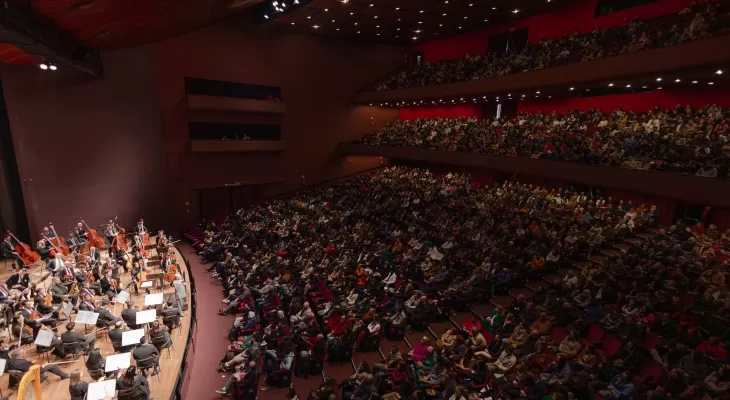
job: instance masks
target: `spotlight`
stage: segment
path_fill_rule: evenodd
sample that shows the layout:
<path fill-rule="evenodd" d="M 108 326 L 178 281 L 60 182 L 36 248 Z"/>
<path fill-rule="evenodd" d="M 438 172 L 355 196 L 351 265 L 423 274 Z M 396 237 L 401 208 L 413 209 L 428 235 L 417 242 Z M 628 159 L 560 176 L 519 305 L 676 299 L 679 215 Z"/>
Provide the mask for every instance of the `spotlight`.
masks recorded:
<path fill-rule="evenodd" d="M 56 65 L 50 64 L 49 67 L 50 70 L 55 71 L 58 69 Z"/>
<path fill-rule="evenodd" d="M 419 37 L 416 36 L 412 37 L 412 40 L 417 40 L 418 38 Z"/>
<path fill-rule="evenodd" d="M 536 91 L 536 94 L 540 94 L 541 93 L 538 89 L 538 91 Z"/>
<path fill-rule="evenodd" d="M 45 70 L 47 70 L 49 68 L 47 64 L 43 63 L 42 63 L 39 65 L 40 69 Z"/>
<path fill-rule="evenodd" d="M 265 20 L 266 19 L 269 19 L 269 16 L 268 15 L 264 15 Z"/>
<path fill-rule="evenodd" d="M 520 11 L 519 9 L 515 9 L 511 12 L 514 14 L 516 14 L 520 12 Z"/>
<path fill-rule="evenodd" d="M 714 85 L 714 82 L 708 82 L 708 85 Z"/>
<path fill-rule="evenodd" d="M 313 25 L 314 30 L 315 29 L 317 29 L 321 26 L 317 25 Z"/>
<path fill-rule="evenodd" d="M 631 88 L 631 84 L 627 84 L 626 87 L 627 88 Z"/>
<path fill-rule="evenodd" d="M 569 87 L 571 88 L 568 90 L 572 91 L 576 88 L 572 87 Z"/>

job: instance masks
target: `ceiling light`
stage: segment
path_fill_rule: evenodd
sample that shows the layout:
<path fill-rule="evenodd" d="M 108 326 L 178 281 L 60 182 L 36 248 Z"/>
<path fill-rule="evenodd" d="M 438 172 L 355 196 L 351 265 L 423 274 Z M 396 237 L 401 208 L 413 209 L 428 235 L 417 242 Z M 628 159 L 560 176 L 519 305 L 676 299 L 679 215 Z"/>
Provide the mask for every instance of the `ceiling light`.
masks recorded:
<path fill-rule="evenodd" d="M 375 35 L 379 36 L 382 34 L 378 33 Z"/>
<path fill-rule="evenodd" d="M 720 69 L 715 72 L 717 75 L 721 75 L 723 74 L 723 70 Z"/>
<path fill-rule="evenodd" d="M 642 89 L 647 89 L 647 86 L 642 86 Z"/>
<path fill-rule="evenodd" d="M 549 99 L 553 97 L 552 96 L 548 96 Z"/>
<path fill-rule="evenodd" d="M 269 16 L 268 15 L 264 15 L 265 18 L 268 19 L 269 19 Z"/>
<path fill-rule="evenodd" d="M 344 4 L 346 4 L 350 1 L 348 0 L 342 0 L 340 1 Z"/>
<path fill-rule="evenodd" d="M 399 11 L 400 9 L 401 8 L 397 7 L 396 6 L 395 11 Z"/>
<path fill-rule="evenodd" d="M 414 32 L 417 34 L 421 33 L 423 31 L 419 30 L 415 30 Z"/>
<path fill-rule="evenodd" d="M 330 21 L 333 23 L 336 21 L 334 19 Z"/>
<path fill-rule="evenodd" d="M 418 38 L 419 37 L 416 36 L 412 37 L 412 40 L 417 40 Z"/>
<path fill-rule="evenodd" d="M 627 84 L 626 87 L 627 88 L 631 88 L 631 84 Z"/>
<path fill-rule="evenodd" d="M 613 87 L 615 85 L 613 83 L 609 83 L 608 85 L 609 87 Z"/>
<path fill-rule="evenodd" d="M 664 88 L 660 87 L 657 87 L 657 90 L 661 90 Z"/>
<path fill-rule="evenodd" d="M 443 25 L 444 24 L 439 24 L 439 27 L 442 27 Z"/>
<path fill-rule="evenodd" d="M 358 24 L 358 22 L 355 22 L 354 25 L 357 26 Z"/>
<path fill-rule="evenodd" d="M 458 29 L 462 29 L 461 25 L 460 27 L 459 25 Z"/>
<path fill-rule="evenodd" d="M 377 19 L 378 18 L 377 14 L 375 17 L 374 15 L 374 19 Z"/>
<path fill-rule="evenodd" d="M 378 25 L 376 25 L 376 28 L 380 28 L 380 26 Z"/>
<path fill-rule="evenodd" d="M 326 12 L 328 12 L 328 9 L 326 8 L 323 10 Z"/>
<path fill-rule="evenodd" d="M 340 28 L 337 28 L 336 31 L 340 31 Z"/>
<path fill-rule="evenodd" d="M 42 63 L 39 65 L 40 69 L 45 70 L 49 69 L 48 68 L 48 65 L 44 63 Z"/>
<path fill-rule="evenodd" d="M 663 80 L 661 79 L 663 78 L 660 77 L 656 78 L 657 83 L 658 82 L 661 82 Z"/>
<path fill-rule="evenodd" d="M 395 29 L 397 30 L 398 31 L 402 28 L 399 27 Z"/>
<path fill-rule="evenodd" d="M 520 11 L 519 9 L 515 9 L 511 12 L 515 14 L 516 14 L 520 12 Z"/>
<path fill-rule="evenodd" d="M 307 16 L 307 19 L 311 19 L 311 16 Z"/>
<path fill-rule="evenodd" d="M 350 12 L 351 17 L 353 14 L 354 16 L 354 12 Z"/>
<path fill-rule="evenodd" d="M 523 94 L 522 96 L 524 99 L 525 95 L 525 94 Z"/>
<path fill-rule="evenodd" d="M 447 16 L 447 13 L 443 13 L 442 16 Z"/>
<path fill-rule="evenodd" d="M 678 78 L 673 82 L 677 83 L 681 82 L 681 79 Z"/>
<path fill-rule="evenodd" d="M 572 87 L 569 87 L 571 88 L 568 90 L 572 91 L 576 88 Z"/>
<path fill-rule="evenodd" d="M 714 82 L 708 82 L 708 85 L 714 85 Z"/>
<path fill-rule="evenodd" d="M 496 10 L 497 8 L 496 7 L 492 7 L 492 10 Z"/>
<path fill-rule="evenodd" d="M 362 31 L 357 31 L 357 34 L 360 34 L 361 32 Z"/>
<path fill-rule="evenodd" d="M 420 21 L 419 20 L 418 24 L 422 24 L 424 22 Z"/>
<path fill-rule="evenodd" d="M 58 69 L 56 65 L 52 64 L 50 64 L 49 67 L 50 70 L 55 71 Z"/>
<path fill-rule="evenodd" d="M 538 89 L 538 91 L 536 91 L 536 94 L 540 94 L 541 93 Z"/>
<path fill-rule="evenodd" d="M 398 18 L 397 21 L 400 22 L 401 20 L 401 18 Z"/>
<path fill-rule="evenodd" d="M 468 19 L 468 16 L 465 16 L 464 19 Z"/>
<path fill-rule="evenodd" d="M 472 3 L 470 3 L 469 6 L 471 7 L 475 4 Z"/>
<path fill-rule="evenodd" d="M 696 80 L 692 81 L 692 84 L 697 84 L 698 82 L 699 81 Z"/>
<path fill-rule="evenodd" d="M 317 25 L 313 25 L 314 30 L 315 29 L 317 29 L 321 26 Z"/>
<path fill-rule="evenodd" d="M 422 10 L 420 10 L 419 13 L 420 14 L 424 13 L 424 11 Z"/>

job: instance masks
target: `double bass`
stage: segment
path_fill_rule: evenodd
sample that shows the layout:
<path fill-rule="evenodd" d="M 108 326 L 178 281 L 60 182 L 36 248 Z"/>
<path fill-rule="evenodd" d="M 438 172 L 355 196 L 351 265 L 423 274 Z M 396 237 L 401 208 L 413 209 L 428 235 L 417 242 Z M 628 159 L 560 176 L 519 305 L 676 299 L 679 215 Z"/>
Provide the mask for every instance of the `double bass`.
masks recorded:
<path fill-rule="evenodd" d="M 66 244 L 65 239 L 59 236 L 58 235 L 52 223 L 49 223 L 49 227 L 50 227 L 55 237 L 46 239 L 53 245 L 56 250 L 61 252 L 64 256 L 68 256 L 70 253 L 70 249 Z"/>
<path fill-rule="evenodd" d="M 103 248 L 105 244 L 104 239 L 98 235 L 97 229 L 93 229 L 88 226 L 82 218 L 81 220 L 82 224 L 83 224 L 87 231 L 87 239 L 89 240 L 89 244 L 99 249 Z"/>
<path fill-rule="evenodd" d="M 36 252 L 32 250 L 28 244 L 23 243 L 16 238 L 12 232 L 8 231 L 8 233 L 17 243 L 13 250 L 18 253 L 18 254 L 25 265 L 30 265 L 35 263 L 40 259 L 40 255 Z"/>

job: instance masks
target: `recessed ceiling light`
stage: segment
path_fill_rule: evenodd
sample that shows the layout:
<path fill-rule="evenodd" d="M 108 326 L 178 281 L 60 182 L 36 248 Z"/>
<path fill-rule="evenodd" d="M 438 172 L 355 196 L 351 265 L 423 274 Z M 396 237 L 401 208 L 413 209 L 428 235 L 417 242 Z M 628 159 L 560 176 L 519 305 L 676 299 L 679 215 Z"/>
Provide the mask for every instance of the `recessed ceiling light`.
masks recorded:
<path fill-rule="evenodd" d="M 314 30 L 315 29 L 317 29 L 321 26 L 317 25 L 313 25 Z"/>
<path fill-rule="evenodd" d="M 401 18 L 398 18 L 397 21 L 400 22 L 401 20 Z"/>
<path fill-rule="evenodd" d="M 330 21 L 333 23 L 336 21 L 334 19 Z"/>
<path fill-rule="evenodd" d="M 496 10 L 498 8 L 496 7 L 492 7 L 492 10 Z"/>
<path fill-rule="evenodd" d="M 400 27 L 396 28 L 397 31 L 401 30 L 400 29 Z"/>
<path fill-rule="evenodd" d="M 516 14 L 520 12 L 522 10 L 516 9 L 515 9 L 511 12 L 515 14 Z"/>
<path fill-rule="evenodd" d="M 419 37 L 416 36 L 412 37 L 412 40 L 417 40 L 418 38 Z"/>
<path fill-rule="evenodd" d="M 613 87 L 615 85 L 613 83 L 609 83 L 608 85 L 609 87 Z"/>
<path fill-rule="evenodd" d="M 552 96 L 548 96 L 549 99 L 553 97 Z"/>
<path fill-rule="evenodd" d="M 484 22 L 488 22 L 488 19 L 485 19 Z"/>
<path fill-rule="evenodd" d="M 358 34 L 362 33 L 360 32 L 362 31 L 357 31 Z"/>
<path fill-rule="evenodd" d="M 714 85 L 714 82 L 708 82 L 708 85 Z"/>
<path fill-rule="evenodd" d="M 377 14 L 375 17 L 374 15 L 374 19 L 377 19 L 378 18 Z"/>
<path fill-rule="evenodd" d="M 661 90 L 664 88 L 660 87 L 657 87 L 657 90 Z"/>
<path fill-rule="evenodd" d="M 396 6 L 395 11 L 399 11 L 400 9 L 401 8 L 397 7 Z"/>
<path fill-rule="evenodd" d="M 472 3 L 470 3 L 469 6 L 471 7 L 475 4 Z"/>
<path fill-rule="evenodd" d="M 627 84 L 626 87 L 627 88 L 631 88 L 631 84 Z"/>
<path fill-rule="evenodd" d="M 295 25 L 295 22 L 291 22 L 291 25 Z"/>
<path fill-rule="evenodd" d="M 328 9 L 326 8 L 323 10 L 326 12 L 328 12 Z"/>
<path fill-rule="evenodd" d="M 723 74 L 723 70 L 720 69 L 715 72 L 718 76 L 719 75 Z"/>
<path fill-rule="evenodd" d="M 311 19 L 311 16 L 307 16 L 307 19 Z"/>
<path fill-rule="evenodd" d="M 340 31 L 340 28 L 337 28 L 336 31 Z"/>
<path fill-rule="evenodd" d="M 439 27 L 442 27 L 443 25 L 444 24 L 439 24 Z"/>
<path fill-rule="evenodd" d="M 642 89 L 647 89 L 647 86 L 642 86 Z"/>
<path fill-rule="evenodd" d="M 465 16 L 464 19 L 468 19 L 468 16 Z"/>
<path fill-rule="evenodd" d="M 576 88 L 572 87 L 569 87 L 571 88 L 568 90 L 572 91 Z"/>
<path fill-rule="evenodd" d="M 663 78 L 660 77 L 656 78 L 657 83 L 658 82 L 661 82 L 663 80 L 661 79 Z"/>
<path fill-rule="evenodd" d="M 692 84 L 697 84 L 698 82 L 699 81 L 696 80 L 692 81 Z"/>
<path fill-rule="evenodd" d="M 424 10 L 420 10 L 419 12 L 420 14 L 424 13 Z"/>
<path fill-rule="evenodd" d="M 422 24 L 424 22 L 420 21 L 419 20 L 418 24 Z"/>
<path fill-rule="evenodd" d="M 538 91 L 536 91 L 536 94 L 540 94 L 541 93 L 538 89 Z"/>
<path fill-rule="evenodd" d="M 354 16 L 354 12 L 350 12 L 351 17 L 353 14 Z"/>
<path fill-rule="evenodd" d="M 460 27 L 459 25 L 458 29 L 462 29 L 461 25 Z"/>
<path fill-rule="evenodd" d="M 443 13 L 442 16 L 447 16 L 447 13 Z"/>
<path fill-rule="evenodd" d="M 677 83 L 681 82 L 681 79 L 678 78 L 673 82 Z"/>
<path fill-rule="evenodd" d="M 368 6 L 372 7 L 375 5 L 372 3 Z"/>
<path fill-rule="evenodd" d="M 523 94 L 522 96 L 524 99 L 525 95 L 525 94 Z"/>
<path fill-rule="evenodd" d="M 419 30 L 415 30 L 414 32 L 417 34 L 421 33 L 423 31 Z"/>
<path fill-rule="evenodd" d="M 357 26 L 358 24 L 358 22 L 355 22 L 354 25 Z"/>
<path fill-rule="evenodd" d="M 380 25 L 376 25 L 376 28 L 380 28 Z"/>
<path fill-rule="evenodd" d="M 375 35 L 379 36 L 382 34 L 378 33 Z"/>

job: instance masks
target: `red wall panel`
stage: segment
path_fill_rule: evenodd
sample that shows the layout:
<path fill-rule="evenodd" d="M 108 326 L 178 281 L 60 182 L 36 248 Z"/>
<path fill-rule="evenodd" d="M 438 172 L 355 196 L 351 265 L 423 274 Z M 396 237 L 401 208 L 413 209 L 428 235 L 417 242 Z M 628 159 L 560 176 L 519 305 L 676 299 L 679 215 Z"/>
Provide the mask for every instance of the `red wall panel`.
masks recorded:
<path fill-rule="evenodd" d="M 529 27 L 529 33 L 528 40 L 532 43 L 538 43 L 542 38 L 560 37 L 577 31 L 583 33 L 590 32 L 598 26 L 605 27 L 613 27 L 625 24 L 628 20 L 638 17 L 642 19 L 655 18 L 661 16 L 678 12 L 690 5 L 694 0 L 664 0 L 625 10 L 595 19 L 594 14 L 598 0 L 590 0 L 577 5 L 550 13 L 543 14 L 501 25 L 477 32 L 460 35 L 441 40 L 414 45 L 413 50 L 424 52 L 424 60 L 429 61 L 460 58 L 469 53 L 484 54 L 487 48 L 488 38 L 493 35 L 502 33 L 514 29 Z"/>
<path fill-rule="evenodd" d="M 400 120 L 409 120 L 421 118 L 440 118 L 463 117 L 474 117 L 481 118 L 481 105 L 477 104 L 472 104 L 468 105 L 439 106 L 433 107 L 412 107 L 400 108 Z"/>
<path fill-rule="evenodd" d="M 678 104 L 690 104 L 696 107 L 702 107 L 708 104 L 717 104 L 724 107 L 730 106 L 730 89 L 721 89 L 719 90 L 698 90 L 694 91 L 688 90 L 675 91 L 663 90 L 656 90 L 651 92 L 631 94 L 588 97 L 574 97 L 558 99 L 543 99 L 519 101 L 518 106 L 518 113 L 554 112 L 564 113 L 570 110 L 586 110 L 599 108 L 605 112 L 612 112 L 620 106 L 627 111 L 643 112 L 653 108 L 658 105 L 662 108 L 673 108 Z"/>

